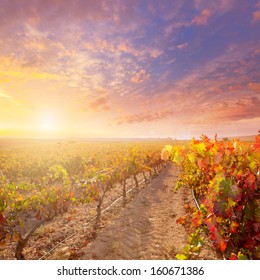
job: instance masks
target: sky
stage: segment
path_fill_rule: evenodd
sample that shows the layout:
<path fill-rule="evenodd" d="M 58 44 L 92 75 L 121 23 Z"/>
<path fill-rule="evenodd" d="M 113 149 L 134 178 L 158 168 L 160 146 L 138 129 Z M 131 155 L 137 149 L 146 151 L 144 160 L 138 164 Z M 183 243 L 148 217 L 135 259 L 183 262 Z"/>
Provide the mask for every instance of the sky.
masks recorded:
<path fill-rule="evenodd" d="M 181 1 L 99 0 L 0 0 L 0 137 L 24 137 L 43 138 L 66 137 L 171 137 L 179 139 L 187 139 L 205 134 L 211 137 L 217 133 L 220 137 L 256 134 L 260 127 L 260 0 L 185 0 Z"/>

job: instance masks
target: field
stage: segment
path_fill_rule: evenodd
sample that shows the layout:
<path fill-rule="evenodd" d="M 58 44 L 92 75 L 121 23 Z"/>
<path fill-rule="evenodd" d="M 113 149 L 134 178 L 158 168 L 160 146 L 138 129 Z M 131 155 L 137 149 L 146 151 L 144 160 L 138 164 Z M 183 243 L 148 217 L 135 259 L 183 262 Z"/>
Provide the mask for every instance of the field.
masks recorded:
<path fill-rule="evenodd" d="M 1 141 L 0 159 L 1 187 L 0 191 L 1 255 L 2 259 L 11 258 L 26 259 L 24 252 L 36 237 L 52 235 L 45 226 L 55 219 L 65 220 L 66 225 L 70 219 L 75 222 L 77 217 L 82 216 L 82 227 L 91 220 L 93 221 L 93 229 L 86 241 L 92 238 L 99 232 L 102 212 L 116 199 L 122 196 L 122 200 L 119 204 L 124 206 L 127 202 L 128 194 L 138 191 L 140 183 L 147 183 L 149 177 L 158 173 L 165 163 L 160 159 L 160 151 L 166 142 L 160 141 L 121 141 L 115 142 L 87 141 L 27 140 L 8 139 Z M 29 254 L 32 259 L 42 257 L 44 253 L 36 250 L 35 255 Z M 66 235 L 62 235 L 49 246 L 53 246 Z M 45 253 L 47 248 L 42 248 Z M 45 239 L 43 243 L 48 243 Z M 40 247 L 45 247 L 42 243 Z"/>
<path fill-rule="evenodd" d="M 91 141 L 75 140 L 47 140 L 1 139 L 0 147 L 0 259 L 188 259 L 259 258 L 259 137 L 256 143 L 241 143 L 237 141 L 224 141 L 210 140 L 205 136 L 199 141 L 176 141 L 170 139 Z"/>

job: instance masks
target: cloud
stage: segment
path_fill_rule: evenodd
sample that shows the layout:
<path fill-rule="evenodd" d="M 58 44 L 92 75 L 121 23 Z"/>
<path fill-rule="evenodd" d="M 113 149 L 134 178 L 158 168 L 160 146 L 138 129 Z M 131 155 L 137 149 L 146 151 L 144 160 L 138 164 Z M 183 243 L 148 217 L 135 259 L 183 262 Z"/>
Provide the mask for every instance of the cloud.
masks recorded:
<path fill-rule="evenodd" d="M 1 57 L 0 58 L 0 82 L 13 82 L 15 85 L 15 82 L 19 80 L 19 81 L 24 82 L 31 80 L 36 80 L 57 81 L 61 81 L 66 79 L 64 76 L 46 71 L 47 72 L 41 71 L 44 70 L 39 68 L 31 66 L 32 62 L 28 64 L 27 65 L 28 61 L 20 60 L 11 57 L 3 56 Z"/>
<path fill-rule="evenodd" d="M 131 79 L 132 82 L 135 83 L 140 83 L 145 81 L 149 79 L 150 75 L 143 69 L 142 69 L 134 75 Z"/>
<path fill-rule="evenodd" d="M 248 51 L 257 48 L 258 39 L 249 20 L 259 23 L 258 14 L 260 7 L 253 4 L 236 5 L 234 0 L 209 1 L 205 0 L 183 1 L 154 1 L 116 0 L 111 2 L 106 0 L 94 1 L 76 0 L 14 1 L 2 0 L 0 12 L 1 35 L 0 40 L 0 54 L 9 58 L 4 67 L 0 64 L 0 75 L 1 85 L 7 92 L 1 93 L 1 100 L 12 100 L 6 95 L 10 93 L 31 104 L 37 99 L 46 99 L 44 91 L 49 96 L 75 99 L 71 104 L 64 102 L 65 106 L 83 107 L 90 111 L 102 112 L 121 105 L 125 112 L 112 111 L 108 114 L 119 116 L 118 123 L 127 123 L 150 122 L 170 117 L 175 112 L 174 119 L 198 121 L 199 116 L 214 120 L 219 112 L 222 120 L 226 115 L 233 119 L 248 115 L 247 111 L 253 108 L 252 102 L 244 98 L 247 93 L 250 98 L 259 95 L 259 49 L 253 58 Z M 226 107 L 234 113 L 225 112 Z M 171 109 L 160 110 L 163 106 Z M 244 32 L 233 32 L 239 31 L 241 27 Z M 133 113 L 125 115 L 126 111 Z M 106 89 L 99 92 L 99 88 Z M 226 102 L 227 106 L 220 106 Z"/>
<path fill-rule="evenodd" d="M 204 9 L 201 13 L 201 14 L 197 16 L 193 19 L 191 23 L 197 25 L 206 25 L 208 22 L 208 20 L 211 15 L 211 14 L 210 10 L 206 9 Z"/>
<path fill-rule="evenodd" d="M 11 99 L 12 97 L 5 92 L 1 87 L 0 90 L 0 97 L 6 99 Z"/>
<path fill-rule="evenodd" d="M 148 122 L 152 122 L 167 118 L 168 117 L 173 115 L 173 113 L 172 109 L 168 108 L 160 111 L 152 112 L 147 111 L 142 113 L 132 114 L 128 114 L 124 116 L 117 118 L 116 123 L 119 125 L 126 123 L 130 124 L 135 123 Z"/>
<path fill-rule="evenodd" d="M 258 10 L 254 12 L 252 16 L 252 22 L 255 23 L 260 20 L 260 10 Z"/>
<path fill-rule="evenodd" d="M 233 8 L 233 6 L 237 4 L 235 0 L 220 0 L 216 1 L 200 0 L 194 0 L 194 5 L 197 10 L 208 9 L 214 13 L 223 14 L 229 11 Z"/>
<path fill-rule="evenodd" d="M 25 71 L 1 71 L 1 73 L 0 77 L 3 76 L 8 79 L 9 78 L 16 78 L 28 80 L 62 80 L 63 78 L 62 76 L 54 74 L 41 72 Z"/>
<path fill-rule="evenodd" d="M 116 46 L 108 41 L 104 39 L 100 38 L 96 38 L 94 42 L 92 41 L 88 41 L 84 43 L 85 48 L 92 51 L 93 52 L 106 52 L 108 51 L 112 53 L 115 53 L 117 50 Z"/>
<path fill-rule="evenodd" d="M 108 52 L 117 56 L 119 56 L 122 54 L 128 54 L 138 58 L 147 57 L 156 58 L 162 54 L 163 53 L 161 49 L 156 48 L 152 48 L 144 46 L 140 49 L 137 48 L 133 46 L 133 45 L 128 39 L 124 39 L 120 38 L 116 40 L 115 39 L 111 40 L 97 37 L 90 40 L 89 40 L 84 43 L 85 48 L 95 53 L 101 53 L 105 54 Z"/>
<path fill-rule="evenodd" d="M 260 93 L 260 83 L 249 83 L 248 86 L 249 89 L 254 91 L 258 93 Z"/>
<path fill-rule="evenodd" d="M 6 99 L 7 100 L 12 103 L 16 105 L 18 105 L 20 104 L 16 101 L 15 101 L 13 97 L 5 92 L 1 87 L 0 90 L 0 98 Z"/>
<path fill-rule="evenodd" d="M 164 52 L 162 50 L 156 49 L 151 49 L 147 51 L 149 52 L 149 53 L 152 58 L 156 58 L 162 54 Z"/>
<path fill-rule="evenodd" d="M 103 96 L 100 96 L 96 98 L 90 102 L 89 103 L 89 107 L 94 111 L 99 111 L 100 109 L 105 111 L 109 111 L 110 110 L 110 106 L 108 101 L 106 95 L 101 95 Z"/>
<path fill-rule="evenodd" d="M 128 18 L 132 13 L 133 7 L 127 3 L 121 4 L 120 1 L 115 1 L 114 5 L 107 5 L 107 1 L 102 0 L 100 1 L 89 1 L 81 0 L 73 1 L 73 3 L 69 0 L 59 1 L 61 0 L 54 1 L 50 0 L 40 1 L 34 1 L 32 4 L 27 1 L 14 0 L 10 2 L 5 0 L 2 0 L 7 3 L 1 5 L 4 7 L 1 21 L 5 22 L 6 18 L 10 17 L 10 21 L 15 21 L 16 19 L 20 21 L 25 19 L 29 22 L 36 24 L 43 21 L 49 22 L 51 24 L 56 23 L 60 20 L 56 16 L 52 16 L 59 12 L 60 18 L 73 20 L 77 21 L 81 21 L 87 19 L 98 22 L 105 19 L 110 20 L 121 20 L 123 17 Z"/>
<path fill-rule="evenodd" d="M 260 101 L 258 96 L 260 92 L 259 75 L 258 65 L 259 63 L 259 52 L 256 52 L 256 47 L 250 43 L 245 43 L 233 47 L 232 50 L 227 49 L 226 52 L 209 60 L 205 63 L 192 68 L 187 74 L 178 79 L 168 86 L 167 90 L 159 92 L 154 97 L 150 97 L 145 106 L 152 108 L 160 102 L 156 100 L 156 96 L 159 96 L 162 103 L 172 108 L 172 112 L 174 112 L 174 119 L 177 119 L 188 124 L 196 124 L 204 122 L 210 124 L 232 121 L 236 122 L 245 119 L 251 119 L 260 117 L 260 112 L 258 108 Z"/>
<path fill-rule="evenodd" d="M 177 45 L 177 49 L 182 49 L 186 48 L 189 44 L 187 42 L 182 44 Z"/>
<path fill-rule="evenodd" d="M 258 109 L 256 109 L 260 107 L 260 100 L 255 96 L 241 96 L 241 98 L 231 99 L 225 101 L 221 104 L 220 102 L 216 103 L 211 109 L 207 117 L 208 121 L 214 121 L 214 119 L 219 122 L 224 121 L 238 121 L 247 119 L 251 119 L 260 117 L 260 113 Z"/>

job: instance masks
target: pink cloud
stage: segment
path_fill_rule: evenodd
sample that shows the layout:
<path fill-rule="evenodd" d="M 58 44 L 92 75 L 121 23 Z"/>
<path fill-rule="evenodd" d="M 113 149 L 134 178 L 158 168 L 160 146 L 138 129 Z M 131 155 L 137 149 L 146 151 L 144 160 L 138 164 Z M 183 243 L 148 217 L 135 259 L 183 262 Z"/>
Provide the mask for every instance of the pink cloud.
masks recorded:
<path fill-rule="evenodd" d="M 183 49 L 187 47 L 188 45 L 188 43 L 185 43 L 177 45 L 178 50 L 179 49 Z"/>
<path fill-rule="evenodd" d="M 156 58 L 162 54 L 163 52 L 160 50 L 156 48 L 144 47 L 140 50 L 139 49 L 134 47 L 127 39 L 122 39 L 114 41 L 110 41 L 105 39 L 100 39 L 98 36 L 97 38 L 93 38 L 90 40 L 84 43 L 85 48 L 93 52 L 99 52 L 103 53 L 110 52 L 114 54 L 119 55 L 122 53 L 124 53 L 132 55 L 136 57 L 145 57 L 149 56 L 152 58 Z"/>
<path fill-rule="evenodd" d="M 88 41 L 84 43 L 85 48 L 94 52 L 106 52 L 108 51 L 112 53 L 115 53 L 117 50 L 116 46 L 108 41 L 104 39 L 96 38 L 96 40 L 92 41 Z"/>
<path fill-rule="evenodd" d="M 168 108 L 169 109 L 164 109 L 160 111 L 152 112 L 147 111 L 142 113 L 136 114 L 129 114 L 121 117 L 117 119 L 117 124 L 121 124 L 128 123 L 128 124 L 135 123 L 148 122 L 152 122 L 160 120 L 168 117 L 173 115 L 173 111 L 172 110 Z"/>
<path fill-rule="evenodd" d="M 258 93 L 260 93 L 260 83 L 249 83 L 248 86 L 248 88 Z"/>
<path fill-rule="evenodd" d="M 143 69 L 142 69 L 134 75 L 131 79 L 132 82 L 135 83 L 139 83 L 144 82 L 144 81 L 149 79 L 150 75 Z"/>
<path fill-rule="evenodd" d="M 100 109 L 107 111 L 110 110 L 110 107 L 107 99 L 105 95 L 98 97 L 93 100 L 90 102 L 89 103 L 89 107 L 94 111 L 98 111 Z"/>
<path fill-rule="evenodd" d="M 254 12 L 252 16 L 252 22 L 254 23 L 260 20 L 260 10 L 258 10 Z"/>
<path fill-rule="evenodd" d="M 211 14 L 210 10 L 206 9 L 204 9 L 201 13 L 201 14 L 197 16 L 192 20 L 192 24 L 199 25 L 206 25 L 208 22 L 208 20 L 211 15 Z"/>
<path fill-rule="evenodd" d="M 229 11 L 236 3 L 236 1 L 234 0 L 220 0 L 216 1 L 200 0 L 194 0 L 194 5 L 197 10 L 208 9 L 214 13 L 221 14 L 223 14 Z"/>
<path fill-rule="evenodd" d="M 147 7 L 149 12 L 154 16 L 156 16 L 158 11 L 158 7 L 155 5 L 158 3 L 149 1 L 147 5 L 148 5 Z"/>
<path fill-rule="evenodd" d="M 150 55 L 152 58 L 156 58 L 162 54 L 163 52 L 161 50 L 155 49 L 151 49 L 148 51 Z"/>

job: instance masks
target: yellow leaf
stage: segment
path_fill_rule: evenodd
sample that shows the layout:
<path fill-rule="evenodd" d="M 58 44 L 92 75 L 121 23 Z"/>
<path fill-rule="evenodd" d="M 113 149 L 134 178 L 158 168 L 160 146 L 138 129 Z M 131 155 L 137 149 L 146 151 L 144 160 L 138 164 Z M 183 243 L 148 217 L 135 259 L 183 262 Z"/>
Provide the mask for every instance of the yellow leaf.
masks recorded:
<path fill-rule="evenodd" d="M 178 260 L 186 260 L 187 258 L 187 256 L 183 254 L 177 254 L 176 257 Z"/>

